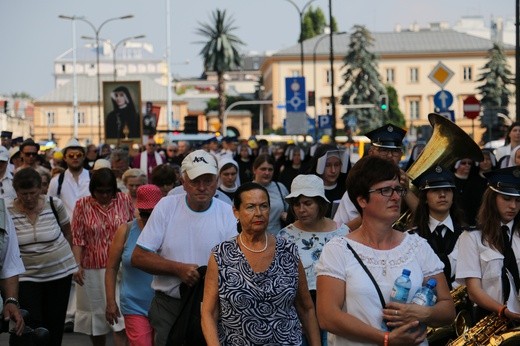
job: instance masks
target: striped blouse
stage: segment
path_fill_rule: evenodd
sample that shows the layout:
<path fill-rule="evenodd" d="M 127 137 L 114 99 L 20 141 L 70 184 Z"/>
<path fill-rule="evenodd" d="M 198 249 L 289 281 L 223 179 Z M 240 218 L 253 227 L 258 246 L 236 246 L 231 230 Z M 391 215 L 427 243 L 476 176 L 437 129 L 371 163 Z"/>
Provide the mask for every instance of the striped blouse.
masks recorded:
<path fill-rule="evenodd" d="M 63 234 L 50 205 L 49 197 L 43 195 L 39 198 L 45 198 L 45 205 L 33 224 L 28 217 L 14 206 L 14 200 L 10 199 L 6 200 L 6 205 L 15 226 L 22 260 L 26 269 L 25 273 L 20 275 L 19 280 L 23 281 L 44 282 L 59 279 L 71 274 L 77 270 L 77 266 L 71 249 Z M 53 198 L 53 203 L 56 209 L 60 224 L 64 225 L 70 222 L 67 212 L 61 200 L 57 198 Z"/>
<path fill-rule="evenodd" d="M 119 226 L 133 219 L 134 209 L 131 199 L 124 193 L 118 192 L 116 198 L 113 199 L 108 206 L 102 206 L 91 196 L 83 197 L 76 202 L 71 225 L 73 237 L 73 245 L 83 247 L 83 253 L 81 261 L 81 266 L 85 269 L 96 269 L 105 268 L 107 263 L 109 247 L 116 231 Z"/>

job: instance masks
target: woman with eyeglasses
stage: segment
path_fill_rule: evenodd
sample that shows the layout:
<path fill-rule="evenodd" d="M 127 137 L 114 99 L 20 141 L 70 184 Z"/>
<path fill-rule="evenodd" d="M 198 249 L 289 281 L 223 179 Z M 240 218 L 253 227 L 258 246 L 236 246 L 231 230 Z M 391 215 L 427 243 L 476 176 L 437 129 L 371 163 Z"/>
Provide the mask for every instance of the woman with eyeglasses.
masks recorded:
<path fill-rule="evenodd" d="M 114 174 L 110 168 L 99 168 L 92 173 L 89 185 L 91 195 L 78 199 L 72 217 L 73 251 L 80 270 L 74 274 L 74 280 L 77 284 L 77 308 L 74 323 L 74 331 L 89 335 L 93 345 L 105 345 L 106 335 L 113 329 L 115 345 L 123 345 L 126 341 L 123 319 L 118 320 L 117 324 L 111 325 L 106 321 L 105 312 L 106 305 L 105 286 L 104 282 L 109 248 L 118 227 L 133 219 L 134 209 L 131 199 L 125 193 L 117 192 L 117 182 Z"/>
<path fill-rule="evenodd" d="M 455 317 L 455 309 L 443 271 L 443 265 L 426 240 L 415 234 L 403 233 L 391 227 L 401 214 L 400 208 L 401 200 L 408 191 L 400 185 L 400 170 L 393 162 L 374 156 L 368 156 L 359 160 L 350 170 L 346 183 L 349 196 L 362 216 L 361 226 L 345 236 L 332 238 L 324 247 L 317 265 L 317 315 L 321 327 L 329 332 L 328 344 L 339 345 L 427 345 L 425 328 L 419 328 L 419 323 L 434 327 L 439 327 L 451 323 Z M 395 279 L 400 276 L 404 268 L 411 270 L 411 289 L 407 304 L 390 302 L 390 295 Z M 431 278 L 437 279 L 437 303 L 433 306 L 423 306 L 410 303 L 414 292 Z"/>
<path fill-rule="evenodd" d="M 148 310 L 155 292 L 151 287 L 153 276 L 131 265 L 131 256 L 139 236 L 155 206 L 163 196 L 161 189 L 155 185 L 150 184 L 141 186 L 137 190 L 136 208 L 139 212 L 139 216 L 131 222 L 121 225 L 116 232 L 112 241 L 110 248 L 105 275 L 106 307 L 106 320 L 112 325 L 116 324 L 120 318 L 124 317 L 126 335 L 131 346 L 153 346 L 153 330 L 148 319 Z M 121 266 L 121 278 L 119 292 L 120 305 L 117 302 L 116 280 Z"/>
<path fill-rule="evenodd" d="M 520 257 L 520 235 L 519 228 L 520 214 L 520 167 L 510 167 L 492 171 L 485 174 L 488 181 L 488 188 L 484 194 L 482 204 L 478 213 L 478 230 L 463 232 L 459 239 L 456 277 L 457 281 L 467 286 L 469 297 L 478 307 L 477 318 L 481 318 L 491 313 L 495 313 L 500 317 L 518 322 L 520 318 L 520 314 L 511 312 L 506 306 L 508 299 L 517 299 L 518 292 L 510 292 L 510 283 L 506 272 L 510 273 L 516 288 L 520 287 L 519 263 Z"/>
<path fill-rule="evenodd" d="M 16 231 L 22 260 L 26 270 L 19 278 L 19 300 L 22 308 L 30 312 L 30 320 L 28 325 L 33 328 L 43 327 L 49 330 L 50 338 L 48 345 L 57 346 L 61 345 L 72 277 L 78 269 L 71 247 L 72 241 L 69 216 L 61 200 L 57 198 L 48 197 L 42 194 L 42 179 L 39 173 L 31 167 L 21 169 L 14 175 L 13 186 L 16 192 L 16 198 L 6 200 L 6 206 L 12 218 Z"/>

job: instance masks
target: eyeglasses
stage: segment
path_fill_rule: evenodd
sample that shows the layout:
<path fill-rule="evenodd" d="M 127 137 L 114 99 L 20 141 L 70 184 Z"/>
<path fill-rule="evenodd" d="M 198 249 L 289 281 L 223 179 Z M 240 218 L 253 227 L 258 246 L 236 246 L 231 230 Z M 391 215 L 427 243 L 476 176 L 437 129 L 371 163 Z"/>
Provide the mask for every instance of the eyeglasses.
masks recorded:
<path fill-rule="evenodd" d="M 387 187 L 380 188 L 376 189 L 373 189 L 368 191 L 369 193 L 378 192 L 383 196 L 386 197 L 391 197 L 395 191 L 400 197 L 404 197 L 407 193 L 407 189 L 400 186 L 397 186 L 393 188 L 389 186 Z"/>
<path fill-rule="evenodd" d="M 156 145 L 157 144 L 153 144 L 150 143 L 146 145 L 150 147 L 155 147 Z"/>
<path fill-rule="evenodd" d="M 401 149 L 396 149 L 384 148 L 378 147 L 377 149 L 380 154 L 384 156 L 389 156 L 398 157 L 402 155 L 402 153 Z"/>
<path fill-rule="evenodd" d="M 31 156 L 35 157 L 39 154 L 36 152 L 23 152 L 24 156 Z"/>
<path fill-rule="evenodd" d="M 67 156 L 70 159 L 82 158 L 83 157 L 83 153 L 68 153 Z"/>
<path fill-rule="evenodd" d="M 472 161 L 460 161 L 460 165 L 472 165 Z"/>

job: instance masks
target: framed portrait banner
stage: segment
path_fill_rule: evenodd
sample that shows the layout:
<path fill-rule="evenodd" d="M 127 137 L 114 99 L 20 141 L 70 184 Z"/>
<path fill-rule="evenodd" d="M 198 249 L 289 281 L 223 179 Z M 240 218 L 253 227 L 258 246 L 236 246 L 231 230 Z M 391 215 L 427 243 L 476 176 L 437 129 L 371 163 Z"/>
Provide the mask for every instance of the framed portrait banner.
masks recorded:
<path fill-rule="evenodd" d="M 140 143 L 142 136 L 142 118 L 140 113 L 141 107 L 141 96 L 140 81 L 117 81 L 111 82 L 105 81 L 103 84 L 103 99 L 105 139 L 106 143 L 119 145 L 122 142 L 128 143 L 131 142 Z"/>

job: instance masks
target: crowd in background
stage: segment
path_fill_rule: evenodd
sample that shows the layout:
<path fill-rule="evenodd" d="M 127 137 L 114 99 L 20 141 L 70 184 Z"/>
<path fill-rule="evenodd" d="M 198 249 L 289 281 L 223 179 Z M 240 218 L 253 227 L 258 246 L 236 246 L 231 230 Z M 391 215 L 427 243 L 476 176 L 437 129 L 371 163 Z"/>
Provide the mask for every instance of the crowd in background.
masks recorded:
<path fill-rule="evenodd" d="M 471 299 L 481 308 L 481 317 L 492 311 L 516 321 L 520 316 L 503 307 L 509 296 L 505 267 L 519 286 L 520 237 L 517 222 L 520 202 L 520 124 L 514 123 L 508 132 L 507 145 L 496 151 L 482 149 L 482 159 L 458 157 L 452 167 L 432 166 L 412 181 L 400 167 L 406 131 L 389 124 L 365 134 L 372 141 L 364 159 L 352 163 L 349 149 L 333 142 L 326 136 L 312 146 L 231 138 L 212 138 L 201 143 L 180 142 L 158 144 L 152 137 L 142 146 L 82 145 L 73 138 L 63 147 L 44 150 L 33 139 L 13 140 L 9 131 L 0 133 L 0 193 L 16 234 L 25 272 L 19 274 L 19 305 L 31 313 L 30 326 L 48 328 L 51 337 L 49 345 L 60 345 L 64 330 L 89 334 L 93 345 L 104 345 L 110 332 L 116 345 L 164 345 L 183 339 L 178 326 L 191 303 L 181 292 L 196 292 L 207 299 L 202 311 L 202 337 L 209 344 L 232 344 L 238 340 L 251 344 L 278 343 L 296 345 L 398 344 L 422 344 L 426 336 L 417 323 L 439 326 L 450 323 L 455 311 L 448 290 L 466 284 Z M 392 283 L 405 264 L 413 269 L 413 287 L 420 287 L 429 277 L 437 280 L 438 304 L 430 310 L 380 302 L 376 291 L 390 292 Z M 372 272 L 380 286 L 363 298 L 363 290 L 372 285 L 368 277 L 355 285 L 346 285 L 352 277 L 364 277 L 363 270 Z M 402 229 L 396 230 L 396 222 L 403 208 L 412 211 Z M 499 286 L 489 283 L 490 268 L 498 272 Z M 408 162 L 414 162 L 425 145 L 418 144 Z M 494 258 L 485 263 L 485 250 L 496 253 Z M 418 193 L 408 193 L 410 183 L 417 188 Z M 506 236 L 498 231 L 507 226 Z M 369 269 L 356 266 L 365 262 Z M 286 329 L 277 327 L 284 320 Z M 489 217 L 490 208 L 497 214 Z"/>

